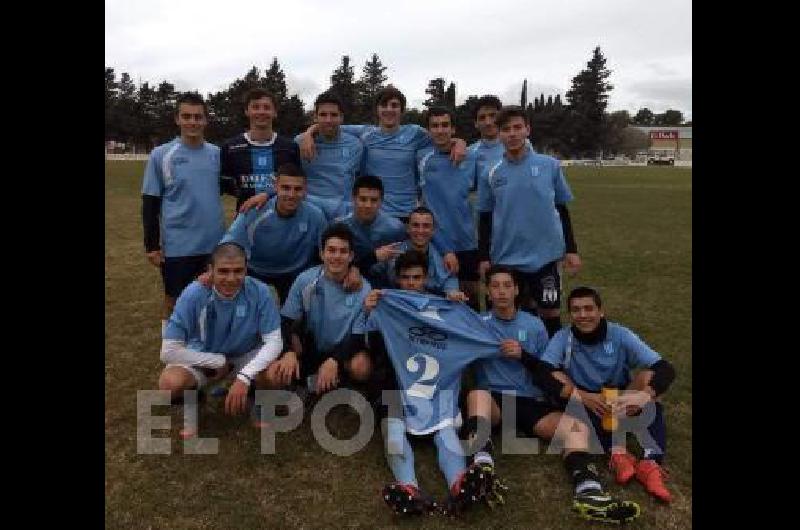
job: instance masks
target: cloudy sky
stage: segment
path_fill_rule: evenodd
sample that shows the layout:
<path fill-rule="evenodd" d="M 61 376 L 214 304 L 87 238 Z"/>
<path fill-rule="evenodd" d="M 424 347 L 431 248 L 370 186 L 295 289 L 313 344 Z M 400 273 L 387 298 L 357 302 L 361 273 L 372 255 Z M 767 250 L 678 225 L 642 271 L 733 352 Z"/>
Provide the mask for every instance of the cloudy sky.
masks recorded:
<path fill-rule="evenodd" d="M 349 55 L 358 78 L 365 61 L 375 52 L 380 56 L 390 81 L 407 95 L 409 106 L 421 108 L 428 80 L 439 76 L 456 83 L 458 104 L 471 95 L 496 94 L 506 103 L 518 103 L 522 80 L 527 78 L 529 99 L 538 94 L 565 94 L 573 77 L 586 65 L 595 46 L 599 45 L 612 72 L 609 110 L 627 110 L 632 113 L 645 106 L 658 113 L 670 108 L 682 111 L 689 120 L 692 112 L 692 17 L 690 0 L 659 2 L 644 0 L 407 0 L 388 2 L 376 0 L 137 0 L 105 0 L 105 64 L 118 73 L 129 72 L 135 82 L 173 81 L 179 90 L 197 90 L 205 94 L 223 89 L 255 65 L 263 72 L 275 56 L 284 69 L 290 94 L 297 93 L 309 108 L 317 94 L 327 88 L 332 71 L 340 64 L 342 55 Z"/>

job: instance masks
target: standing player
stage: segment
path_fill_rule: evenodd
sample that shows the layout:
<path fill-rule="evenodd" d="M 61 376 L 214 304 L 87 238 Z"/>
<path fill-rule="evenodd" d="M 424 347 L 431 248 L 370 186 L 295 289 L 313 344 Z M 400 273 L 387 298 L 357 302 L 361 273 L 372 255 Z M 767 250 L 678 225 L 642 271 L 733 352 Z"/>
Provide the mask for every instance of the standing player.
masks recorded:
<path fill-rule="evenodd" d="M 165 291 L 162 318 L 162 329 L 172 312 L 177 298 L 185 287 L 198 275 L 206 269 L 209 255 L 224 233 L 224 225 L 219 176 L 220 161 L 219 148 L 204 141 L 204 132 L 207 122 L 207 109 L 202 97 L 192 92 L 178 97 L 175 121 L 180 130 L 180 137 L 157 147 L 151 152 L 145 171 L 142 188 L 142 214 L 145 252 L 148 260 L 153 266 L 160 267 Z"/>
<path fill-rule="evenodd" d="M 315 121 L 318 126 L 318 133 L 313 135 L 317 156 L 312 160 L 302 160 L 302 166 L 307 176 L 308 193 L 307 200 L 321 208 L 329 220 L 344 214 L 351 209 L 351 191 L 355 177 L 360 168 L 363 154 L 363 144 L 356 136 L 341 133 L 340 129 L 343 119 L 343 106 L 339 97 L 331 92 L 326 92 L 318 96 L 314 104 L 315 114 Z M 303 135 L 297 135 L 295 142 L 300 143 Z"/>
<path fill-rule="evenodd" d="M 251 196 L 263 192 L 271 196 L 275 194 L 274 181 L 275 170 L 286 162 L 291 162 L 299 166 L 301 163 L 297 146 L 289 139 L 278 135 L 273 129 L 273 122 L 277 115 L 278 109 L 275 97 L 268 91 L 262 88 L 253 88 L 244 95 L 244 112 L 249 121 L 249 127 L 247 131 L 225 141 L 221 147 L 221 174 L 226 181 L 225 190 L 237 196 L 236 211 L 238 212 L 243 202 Z"/>
<path fill-rule="evenodd" d="M 276 288 L 281 304 L 286 299 L 289 289 L 299 273 L 305 270 L 318 259 L 320 237 L 327 224 L 325 217 L 320 209 L 305 201 L 306 178 L 301 169 L 293 163 L 285 163 L 278 168 L 277 195 L 268 201 L 263 209 L 253 208 L 238 216 L 231 226 L 223 241 L 233 241 L 245 248 L 249 258 L 248 274 Z"/>
<path fill-rule="evenodd" d="M 477 176 L 476 155 L 470 151 L 459 164 L 454 164 L 450 159 L 452 140 L 455 129 L 452 111 L 439 107 L 433 107 L 427 112 L 428 130 L 435 145 L 417 152 L 419 180 L 423 203 L 432 211 L 437 223 L 437 233 L 442 235 L 445 242 L 445 251 L 454 251 L 458 265 L 457 273 L 461 289 L 469 299 L 469 303 L 474 310 L 479 310 L 478 289 L 479 272 L 478 263 L 477 236 L 474 211 L 469 201 L 470 189 L 474 187 Z"/>
<path fill-rule="evenodd" d="M 230 373 L 235 373 L 235 381 L 228 391 L 225 403 L 225 413 L 237 415 L 246 412 L 254 388 L 267 388 L 266 369 L 280 355 L 282 343 L 278 308 L 266 285 L 252 278 L 246 277 L 246 258 L 243 249 L 231 242 L 216 247 L 212 254 L 209 267 L 211 287 L 207 287 L 197 281 L 190 284 L 181 294 L 163 333 L 161 359 L 166 365 L 159 379 L 159 389 L 171 391 L 173 402 L 179 402 L 185 389 L 201 389 L 209 384 L 220 380 Z"/>
<path fill-rule="evenodd" d="M 550 388 L 553 395 L 567 398 L 575 391 L 589 412 L 589 417 L 605 451 L 611 453 L 609 465 L 618 483 L 625 484 L 635 476 L 650 494 L 664 502 L 670 502 L 672 498 L 664 483 L 663 459 L 666 446 L 666 429 L 662 405 L 659 400 L 675 379 L 675 368 L 626 327 L 606 320 L 599 294 L 590 287 L 579 287 L 572 290 L 567 300 L 572 326 L 559 331 L 551 340 L 542 356 L 541 370 L 535 373 L 537 384 L 546 389 Z M 602 416 L 615 413 L 622 416 L 637 416 L 648 406 L 655 416 L 647 427 L 648 435 L 643 444 L 643 457 L 639 461 L 627 451 L 624 439 L 616 440 L 603 425 Z M 608 401 L 602 394 L 604 387 L 619 390 L 620 397 Z M 641 370 L 634 375 L 636 368 Z"/>
<path fill-rule="evenodd" d="M 526 113 L 520 107 L 506 107 L 498 115 L 497 122 L 505 152 L 502 158 L 484 175 L 479 175 L 479 190 L 478 209 L 480 213 L 479 234 L 480 267 L 482 275 L 491 264 L 512 266 L 519 272 L 521 309 L 532 312 L 537 311 L 551 337 L 561 328 L 559 312 L 561 283 L 557 262 L 564 260 L 567 273 L 576 274 L 581 265 L 566 204 L 573 197 L 557 159 L 533 152 L 525 143 L 531 131 Z"/>
<path fill-rule="evenodd" d="M 474 439 L 482 424 L 496 427 L 501 423 L 503 405 L 513 401 L 516 411 L 514 428 L 528 435 L 550 440 L 560 431 L 564 433 L 564 464 L 574 486 L 573 508 L 581 517 L 591 520 L 615 523 L 632 520 L 640 514 L 639 506 L 634 503 L 615 499 L 603 491 L 598 474 L 590 464 L 588 427 L 564 413 L 546 399 L 545 393 L 533 382 L 531 370 L 544 352 L 548 342 L 547 333 L 540 319 L 526 312 L 518 311 L 515 305 L 515 299 L 519 292 L 513 269 L 496 265 L 488 271 L 486 280 L 489 299 L 492 303 L 492 310 L 482 315 L 484 322 L 504 338 L 500 345 L 504 358 L 482 359 L 475 362 L 476 388 L 467 395 L 467 408 L 468 418 L 464 426 L 468 439 Z M 482 450 L 476 453 L 474 461 L 483 466 L 494 467 L 491 451 L 491 440 L 488 440 Z"/>
<path fill-rule="evenodd" d="M 502 158 L 505 149 L 498 136 L 498 129 L 495 118 L 502 108 L 502 102 L 495 95 L 485 95 L 479 99 L 476 105 L 474 117 L 475 125 L 480 135 L 480 139 L 470 145 L 467 150 L 475 156 L 477 167 L 477 175 L 485 174 L 491 166 Z M 477 181 L 473 183 L 473 188 L 477 186 Z"/>

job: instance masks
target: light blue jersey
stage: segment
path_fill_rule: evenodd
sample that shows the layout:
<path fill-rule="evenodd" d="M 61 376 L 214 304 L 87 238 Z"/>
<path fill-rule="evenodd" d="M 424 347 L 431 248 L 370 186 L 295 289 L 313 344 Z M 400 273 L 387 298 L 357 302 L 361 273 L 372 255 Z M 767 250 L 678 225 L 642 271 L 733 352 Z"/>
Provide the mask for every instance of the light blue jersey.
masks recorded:
<path fill-rule="evenodd" d="M 268 276 L 288 274 L 301 271 L 308 267 L 317 256 L 321 236 L 327 225 L 325 217 L 321 210 L 312 204 L 302 201 L 293 216 L 285 217 L 278 214 L 276 208 L 277 197 L 273 197 L 260 209 L 253 208 L 238 216 L 221 242 L 236 242 L 244 248 L 248 257 L 248 267 L 259 274 Z"/>
<path fill-rule="evenodd" d="M 479 139 L 468 147 L 468 152 L 475 156 L 477 169 L 476 176 L 476 180 L 473 184 L 473 190 L 477 185 L 477 178 L 481 175 L 485 175 L 492 166 L 501 160 L 505 151 L 505 148 L 498 136 L 495 140 Z"/>
<path fill-rule="evenodd" d="M 415 157 L 417 150 L 431 146 L 431 140 L 427 131 L 415 124 L 404 124 L 392 133 L 385 133 L 379 126 L 369 125 L 344 125 L 340 127 L 342 131 L 359 137 L 365 146 L 361 174 L 372 175 L 381 178 L 384 188 L 384 195 L 382 210 L 395 217 L 406 217 L 415 208 L 418 194 L 416 163 Z"/>
<path fill-rule="evenodd" d="M 343 134 L 339 133 L 334 140 L 328 141 L 320 134 L 315 135 L 316 156 L 312 161 L 302 160 L 302 166 L 307 178 L 307 200 L 321 208 L 330 221 L 348 209 L 348 204 L 352 201 L 351 196 L 354 179 L 361 166 L 364 148 L 361 140 L 350 134 Z M 294 141 L 299 144 L 302 135 L 298 135 Z"/>
<path fill-rule="evenodd" d="M 506 265 L 528 273 L 536 272 L 549 263 L 563 258 L 566 249 L 561 221 L 555 205 L 568 203 L 573 197 L 558 160 L 552 157 L 536 153 L 529 149 L 520 161 L 511 161 L 505 156 L 479 178 L 478 211 L 483 212 L 492 212 L 492 233 L 490 259 L 493 264 Z"/>
<path fill-rule="evenodd" d="M 475 359 L 499 357 L 500 336 L 466 305 L 427 294 L 396 290 L 384 290 L 379 302 L 369 315 L 362 329 L 354 327 L 354 333 L 361 334 L 376 330 L 380 332 L 396 374 L 404 407 L 404 417 L 408 432 L 419 435 L 427 434 L 457 423 L 460 416 L 458 402 L 462 370 Z"/>
<path fill-rule="evenodd" d="M 502 357 L 493 359 L 483 359 L 475 363 L 475 370 L 476 382 L 480 388 L 487 388 L 491 391 L 500 393 L 513 392 L 520 396 L 536 398 L 543 398 L 545 393 L 534 384 L 530 371 L 519 360 Z M 524 355 L 528 354 L 537 359 L 541 357 L 548 343 L 548 334 L 541 320 L 525 311 L 517 311 L 515 317 L 510 320 L 505 320 L 499 317 L 492 312 L 484 313 L 481 317 L 487 325 L 493 328 L 505 339 L 514 339 L 520 343 Z"/>
<path fill-rule="evenodd" d="M 262 344 L 262 336 L 280 330 L 280 320 L 277 305 L 268 287 L 261 282 L 250 277 L 245 277 L 244 283 L 238 294 L 231 300 L 222 299 L 212 288 L 205 287 L 198 281 L 192 282 L 178 297 L 174 310 L 168 321 L 163 333 L 163 339 L 183 341 L 190 349 L 204 352 L 222 354 L 229 358 L 235 358 L 249 352 Z"/>
<path fill-rule="evenodd" d="M 455 291 L 459 289 L 458 279 L 449 273 L 445 267 L 442 255 L 429 243 L 427 252 L 428 260 L 428 274 L 424 285 L 426 291 L 440 295 L 444 295 L 451 291 Z M 395 269 L 396 257 L 384 262 L 378 263 L 372 267 L 370 276 L 379 280 L 380 284 L 376 288 L 390 287 L 398 288 L 397 276 Z M 398 248 L 401 254 L 414 248 L 411 241 L 407 240 L 401 243 Z"/>
<path fill-rule="evenodd" d="M 352 232 L 354 239 L 354 245 L 355 261 L 359 261 L 373 254 L 376 248 L 392 243 L 402 241 L 407 237 L 405 226 L 401 221 L 380 210 L 375 218 L 370 224 L 364 224 L 357 220 L 354 213 L 349 213 L 335 220 L 344 223 Z"/>
<path fill-rule="evenodd" d="M 283 316 L 295 320 L 304 318 L 306 329 L 313 334 L 318 352 L 330 353 L 336 345 L 341 345 L 351 332 L 355 321 L 363 312 L 363 301 L 372 288 L 368 281 L 363 280 L 362 288 L 357 292 L 347 292 L 340 283 L 327 278 L 324 274 L 323 266 L 319 265 L 311 268 L 300 274 L 292 285 L 281 312 Z"/>
<path fill-rule="evenodd" d="M 470 190 L 476 181 L 477 175 L 476 155 L 469 151 L 464 160 L 455 166 L 450 159 L 450 154 L 439 151 L 435 146 L 417 152 L 419 182 L 423 203 L 433 212 L 437 227 L 437 233 L 442 233 L 452 246 L 452 250 L 460 252 L 477 249 L 475 215 L 469 201 Z"/>
<path fill-rule="evenodd" d="M 142 194 L 161 198 L 160 223 L 161 250 L 166 258 L 210 254 L 224 233 L 224 220 L 220 194 L 220 165 L 219 148 L 207 142 L 198 147 L 191 147 L 184 144 L 179 137 L 155 148 L 149 156 L 143 179 Z"/>
<path fill-rule="evenodd" d="M 627 386 L 631 381 L 630 372 L 636 368 L 648 368 L 662 358 L 635 334 L 627 328 L 616 323 L 608 322 L 605 340 L 593 345 L 584 344 L 575 339 L 570 327 L 563 328 L 553 336 L 544 353 L 541 360 L 548 363 L 565 372 L 575 384 L 587 391 L 598 393 L 603 385 L 621 388 Z"/>

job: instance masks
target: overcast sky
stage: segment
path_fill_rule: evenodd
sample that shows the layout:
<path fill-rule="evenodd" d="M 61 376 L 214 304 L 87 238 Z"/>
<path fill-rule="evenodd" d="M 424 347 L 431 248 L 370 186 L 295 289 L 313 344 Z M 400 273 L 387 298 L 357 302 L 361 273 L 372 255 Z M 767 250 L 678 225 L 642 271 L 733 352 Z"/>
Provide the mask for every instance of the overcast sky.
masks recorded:
<path fill-rule="evenodd" d="M 173 81 L 179 90 L 199 90 L 203 95 L 223 89 L 255 65 L 263 72 L 275 55 L 286 74 L 289 94 L 298 93 L 309 109 L 317 95 L 329 86 L 331 72 L 340 64 L 342 55 L 350 55 L 357 79 L 370 54 L 377 53 L 385 66 L 389 81 L 406 94 L 409 107 L 422 108 L 428 81 L 439 76 L 456 83 L 458 104 L 470 95 L 497 94 L 504 103 L 518 103 L 523 79 L 527 79 L 529 100 L 543 92 L 545 96 L 566 93 L 574 76 L 585 67 L 594 47 L 599 45 L 612 72 L 609 110 L 627 110 L 633 113 L 645 106 L 658 113 L 670 108 L 680 110 L 690 120 L 692 111 L 692 17 L 690 0 L 659 2 L 644 0 L 406 0 L 391 2 L 375 0 L 162 0 L 105 0 L 105 64 L 119 73 L 128 72 L 135 82 Z"/>

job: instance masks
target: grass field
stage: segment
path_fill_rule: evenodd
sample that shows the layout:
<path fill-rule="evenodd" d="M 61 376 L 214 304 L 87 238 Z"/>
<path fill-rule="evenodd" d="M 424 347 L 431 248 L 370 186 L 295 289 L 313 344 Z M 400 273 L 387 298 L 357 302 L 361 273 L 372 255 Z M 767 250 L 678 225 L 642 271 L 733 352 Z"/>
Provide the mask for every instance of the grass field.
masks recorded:
<path fill-rule="evenodd" d="M 455 521 L 440 517 L 400 520 L 391 515 L 377 493 L 392 478 L 381 451 L 379 431 L 364 450 L 349 458 L 332 455 L 317 446 L 306 421 L 294 432 L 278 435 L 275 455 L 261 455 L 259 434 L 243 419 L 225 417 L 219 400 L 209 399 L 200 421 L 201 436 L 219 438 L 218 455 L 186 455 L 177 434 L 182 416 L 172 413 L 172 429 L 154 435 L 172 438 L 172 455 L 138 455 L 136 448 L 136 390 L 155 389 L 159 370 L 161 278 L 143 257 L 140 188 L 144 162 L 106 162 L 106 248 L 105 257 L 106 307 L 106 478 L 106 528 L 176 529 L 201 528 L 442 528 L 475 526 L 499 528 L 592 528 L 569 512 L 571 489 L 559 457 L 550 455 L 510 455 L 498 457 L 497 469 L 511 487 L 506 505 L 493 511 L 478 509 Z M 612 492 L 640 502 L 644 513 L 634 528 L 691 528 L 692 499 L 691 242 L 691 168 L 599 168 L 571 167 L 566 172 L 576 198 L 570 208 L 584 267 L 578 278 L 569 280 L 567 288 L 579 282 L 597 286 L 603 294 L 608 318 L 628 325 L 677 367 L 678 377 L 665 400 L 668 431 L 667 465 L 671 473 L 670 485 L 675 500 L 669 508 L 652 501 L 635 481 L 622 489 L 613 484 L 607 471 L 603 471 Z M 422 488 L 441 498 L 447 488 L 437 466 L 434 447 L 422 444 L 415 447 L 417 471 Z M 336 410 L 328 419 L 333 431 L 343 437 L 356 433 L 354 415 Z M 234 202 L 226 196 L 226 211 L 230 214 Z M 168 414 L 165 408 L 154 407 L 153 414 Z"/>

